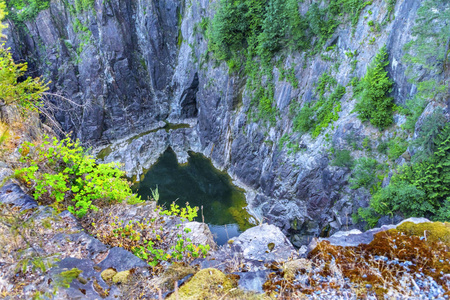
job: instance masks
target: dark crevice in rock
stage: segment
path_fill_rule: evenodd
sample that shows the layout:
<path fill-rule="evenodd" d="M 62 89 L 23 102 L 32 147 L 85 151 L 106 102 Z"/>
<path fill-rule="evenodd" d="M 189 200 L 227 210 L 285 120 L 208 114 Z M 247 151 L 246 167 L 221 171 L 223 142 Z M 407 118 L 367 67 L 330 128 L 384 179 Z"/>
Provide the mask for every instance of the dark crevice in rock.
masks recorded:
<path fill-rule="evenodd" d="M 197 102 L 197 93 L 199 85 L 199 80 L 198 73 L 196 73 L 191 84 L 187 89 L 183 91 L 180 102 L 182 108 L 181 113 L 181 117 L 186 118 L 193 118 L 197 117 L 198 113 Z"/>

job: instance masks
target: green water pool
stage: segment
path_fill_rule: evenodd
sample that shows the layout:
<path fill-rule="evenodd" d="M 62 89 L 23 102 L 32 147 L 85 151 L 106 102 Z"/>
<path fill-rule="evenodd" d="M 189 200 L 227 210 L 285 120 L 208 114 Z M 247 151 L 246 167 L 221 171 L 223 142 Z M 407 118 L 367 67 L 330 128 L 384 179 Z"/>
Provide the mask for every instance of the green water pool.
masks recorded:
<path fill-rule="evenodd" d="M 198 153 L 190 152 L 188 162 L 183 165 L 178 164 L 175 153 L 169 148 L 146 173 L 141 181 L 135 184 L 132 188 L 144 199 L 151 199 L 151 189 L 158 187 L 160 197 L 158 204 L 168 207 L 174 201 L 183 208 L 188 202 L 190 206 L 199 206 L 199 215 L 195 220 L 200 221 L 204 220 L 209 226 L 219 245 L 225 244 L 228 239 L 238 235 L 243 231 L 251 227 L 251 215 L 247 212 L 244 191 L 233 185 L 227 173 L 216 170 L 208 158 Z"/>

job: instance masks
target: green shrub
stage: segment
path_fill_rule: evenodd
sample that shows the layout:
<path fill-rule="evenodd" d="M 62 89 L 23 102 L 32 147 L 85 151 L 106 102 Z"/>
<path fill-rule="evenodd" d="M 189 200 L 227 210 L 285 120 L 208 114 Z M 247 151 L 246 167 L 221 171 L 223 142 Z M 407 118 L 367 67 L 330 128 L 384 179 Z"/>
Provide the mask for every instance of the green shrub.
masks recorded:
<path fill-rule="evenodd" d="M 392 124 L 393 120 L 392 116 L 394 103 L 393 102 L 393 98 L 386 95 L 390 93 L 393 82 L 388 77 L 385 68 L 389 63 L 387 59 L 388 57 L 386 50 L 386 46 L 383 46 L 378 53 L 373 61 L 368 67 L 366 75 L 361 80 L 358 87 L 360 91 L 357 95 L 358 100 L 355 106 L 355 111 L 359 113 L 359 117 L 362 121 L 369 120 L 371 124 L 381 129 L 385 128 Z"/>
<path fill-rule="evenodd" d="M 424 215 L 433 209 L 425 200 L 425 193 L 413 185 L 405 182 L 401 182 L 390 184 L 388 187 L 381 189 L 373 195 L 370 205 L 376 212 L 383 215 L 387 215 L 397 211 L 402 211 L 406 217 L 417 215 Z"/>
<path fill-rule="evenodd" d="M 357 189 L 361 187 L 371 188 L 375 184 L 376 180 L 376 172 L 378 168 L 378 163 L 375 159 L 371 158 L 362 157 L 356 161 L 355 169 L 354 167 L 353 171 L 352 176 L 349 181 L 352 189 Z"/>
<path fill-rule="evenodd" d="M 314 117 L 314 110 L 307 103 L 299 112 L 295 117 L 293 120 L 293 130 L 301 133 L 305 133 L 310 131 L 313 127 L 314 125 L 313 115 Z"/>
<path fill-rule="evenodd" d="M 366 137 L 362 142 L 362 146 L 364 149 L 371 150 L 371 142 L 369 137 Z"/>
<path fill-rule="evenodd" d="M 47 82 L 46 84 L 41 77 L 33 78 L 29 77 L 23 78 L 27 70 L 27 63 L 15 63 L 9 50 L 0 45 L 0 98 L 3 102 L 3 105 L 15 105 L 24 113 L 32 111 L 38 111 L 39 108 L 43 106 L 42 97 L 43 93 L 48 90 Z"/>
<path fill-rule="evenodd" d="M 210 249 L 209 245 L 195 244 L 185 235 L 191 231 L 185 227 L 185 222 L 191 222 L 197 215 L 198 207 L 190 207 L 188 204 L 183 208 L 173 202 L 168 210 L 163 210 L 158 206 L 154 213 L 140 221 L 134 220 L 124 222 L 116 215 L 110 218 L 98 217 L 98 213 L 88 215 L 84 221 L 92 226 L 88 228 L 91 234 L 95 236 L 104 243 L 114 247 L 121 247 L 132 252 L 137 256 L 146 261 L 150 266 L 154 267 L 164 262 L 172 263 L 177 262 L 189 264 L 194 259 L 200 257 L 205 257 Z M 165 225 L 167 221 L 169 215 L 171 222 L 176 222 L 174 228 L 169 230 Z"/>
<path fill-rule="evenodd" d="M 305 105 L 300 109 L 296 107 L 292 107 L 291 111 L 294 115 L 293 122 L 293 130 L 302 133 L 311 132 L 312 137 L 316 138 L 328 125 L 334 121 L 338 120 L 341 107 L 340 100 L 346 92 L 345 88 L 337 83 L 336 79 L 327 73 L 323 73 L 319 79 L 316 88 L 316 92 L 319 96 L 318 100 L 312 103 Z M 328 97 L 325 97 L 325 93 L 331 92 Z M 331 89 L 337 85 L 337 87 L 333 90 Z"/>
<path fill-rule="evenodd" d="M 8 11 L 8 15 L 10 19 L 11 19 L 19 25 L 26 21 L 34 19 L 40 11 L 44 10 L 48 8 L 50 4 L 50 0 L 10 0 L 6 2 Z"/>
<path fill-rule="evenodd" d="M 69 138 L 59 141 L 55 138 L 51 139 L 46 136 L 41 144 L 23 143 L 19 150 L 21 156 L 20 161 L 24 166 L 15 171 L 16 176 L 23 179 L 25 183 L 29 185 L 35 199 L 44 204 L 49 204 L 58 211 L 66 208 L 79 217 L 85 216 L 89 209 L 97 210 L 97 203 L 104 201 L 111 203 L 119 203 L 125 200 L 129 203 L 137 203 L 141 202 L 140 198 L 132 193 L 128 182 L 122 178 L 124 174 L 115 163 L 103 164 L 96 164 L 92 156 L 85 154 L 83 149 L 78 142 L 72 142 Z M 69 202 L 75 202 L 73 206 Z"/>
<path fill-rule="evenodd" d="M 387 154 L 389 159 L 395 160 L 396 159 L 402 155 L 407 149 L 408 145 L 408 143 L 405 139 L 401 138 L 396 138 L 391 140 L 387 143 L 388 149 Z"/>
<path fill-rule="evenodd" d="M 366 229 L 375 227 L 379 219 L 379 215 L 376 214 L 371 207 L 363 208 L 360 207 L 358 210 L 358 216 L 367 222 L 367 228 Z M 356 221 L 356 216 L 355 219 Z"/>
<path fill-rule="evenodd" d="M 414 132 L 416 123 L 419 118 L 423 112 L 426 106 L 427 101 L 417 95 L 411 99 L 406 100 L 404 107 L 399 111 L 403 114 L 406 115 L 406 122 L 402 125 L 402 129 L 403 129 L 409 132 Z"/>
<path fill-rule="evenodd" d="M 336 151 L 335 152 L 335 156 L 332 162 L 331 161 L 331 165 L 335 166 L 351 168 L 353 166 L 354 162 L 354 160 L 352 156 L 351 157 L 351 152 L 348 150 L 338 150 Z"/>
<path fill-rule="evenodd" d="M 377 213 L 384 214 L 388 211 L 396 213 L 401 213 L 406 216 L 414 216 L 418 217 L 425 216 L 435 220 L 446 221 L 450 220 L 450 207 L 449 203 L 450 197 L 450 123 L 446 123 L 443 128 L 433 141 L 434 145 L 432 148 L 435 151 L 427 158 L 410 165 L 405 165 L 400 168 L 397 174 L 392 177 L 389 186 L 377 191 L 371 201 L 371 206 Z"/>
<path fill-rule="evenodd" d="M 388 144 L 387 142 L 382 142 L 384 141 L 379 140 L 379 143 L 377 147 L 377 151 L 382 154 L 387 154 Z"/>
<path fill-rule="evenodd" d="M 412 141 L 411 145 L 416 151 L 412 158 L 412 162 L 420 162 L 426 159 L 431 156 L 435 152 L 436 148 L 436 144 L 434 142 L 439 133 L 445 125 L 446 119 L 441 108 L 438 108 L 431 114 L 425 118 L 415 140 Z"/>

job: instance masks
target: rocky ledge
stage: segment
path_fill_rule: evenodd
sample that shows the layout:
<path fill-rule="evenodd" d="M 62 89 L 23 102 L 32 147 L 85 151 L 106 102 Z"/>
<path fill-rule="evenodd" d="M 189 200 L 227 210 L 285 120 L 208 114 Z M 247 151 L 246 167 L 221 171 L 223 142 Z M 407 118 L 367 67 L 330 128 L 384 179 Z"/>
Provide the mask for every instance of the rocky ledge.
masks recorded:
<path fill-rule="evenodd" d="M 448 299 L 450 292 L 450 224 L 412 218 L 395 225 L 391 225 L 363 232 L 352 231 L 339 232 L 328 238 L 313 239 L 308 248 L 295 249 L 279 228 L 273 225 L 261 224 L 249 229 L 223 246 L 217 248 L 207 225 L 195 222 L 185 222 L 172 216 L 162 216 L 160 224 L 168 236 L 175 236 L 188 227 L 188 238 L 195 244 L 209 244 L 211 248 L 207 256 L 170 263 L 164 261 L 152 267 L 145 261 L 125 249 L 127 245 L 118 245 L 110 233 L 112 224 L 123 224 L 123 228 L 132 224 L 145 224 L 145 220 L 156 218 L 156 202 L 148 202 L 143 205 L 127 205 L 123 204 L 107 207 L 85 219 L 79 220 L 67 211 L 57 214 L 53 208 L 39 205 L 14 182 L 10 180 L 0 191 L 1 215 L 1 240 L 2 254 L 0 266 L 0 290 L 5 299 L 28 299 L 39 296 L 48 299 L 286 299 L 296 298 L 321 299 L 379 299 L 385 297 L 392 299 Z"/>

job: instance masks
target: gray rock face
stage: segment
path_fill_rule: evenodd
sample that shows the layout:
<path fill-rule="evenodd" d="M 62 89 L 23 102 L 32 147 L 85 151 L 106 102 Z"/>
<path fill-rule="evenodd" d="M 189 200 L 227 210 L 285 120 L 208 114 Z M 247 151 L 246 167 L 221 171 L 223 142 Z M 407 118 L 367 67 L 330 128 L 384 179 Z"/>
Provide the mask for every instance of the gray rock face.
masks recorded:
<path fill-rule="evenodd" d="M 101 157 L 99 161 L 104 163 L 117 162 L 123 162 L 122 168 L 129 177 L 136 176 L 138 177 L 153 165 L 169 146 L 176 154 L 179 163 L 187 163 L 189 156 L 188 151 L 194 151 L 199 152 L 201 148 L 197 131 L 195 128 L 190 127 L 188 128 L 181 128 L 173 130 L 169 130 L 157 128 L 146 134 L 140 135 L 113 143 L 97 153 L 99 157 L 103 150 L 107 153 L 105 157 Z M 165 124 L 164 122 L 159 122 Z"/>
<path fill-rule="evenodd" d="M 148 267 L 147 263 L 145 262 L 128 251 L 118 247 L 113 247 L 109 252 L 107 257 L 97 265 L 103 270 L 110 268 L 114 268 L 118 272 L 125 271 L 133 268 L 140 267 Z"/>
<path fill-rule="evenodd" d="M 120 138 L 129 133 L 145 131 L 145 127 L 168 116 L 168 84 L 172 75 L 177 51 L 178 21 L 177 12 L 181 9 L 177 0 L 159 1 L 93 1 L 93 7 L 83 11 L 74 12 L 69 9 L 75 6 L 75 1 L 65 1 L 57 0 L 51 2 L 50 8 L 39 13 L 36 19 L 26 23 L 24 28 L 10 24 L 16 30 L 5 32 L 8 36 L 8 46 L 12 47 L 16 59 L 31 59 L 30 67 L 52 81 L 51 90 L 60 92 L 80 105 L 71 107 L 59 98 L 52 99 L 62 110 L 56 113 L 56 118 L 67 132 L 73 131 L 77 137 L 85 141 L 107 141 Z"/>
<path fill-rule="evenodd" d="M 387 23 L 388 15 L 385 0 L 375 0 L 363 9 L 353 35 L 350 23 L 340 25 L 328 43 L 336 45 L 336 59 L 339 65 L 333 75 L 339 84 L 347 87 L 347 92 L 342 99 L 339 119 L 314 140 L 309 134 L 302 135 L 292 134 L 301 151 L 290 153 L 286 147 L 280 147 L 283 135 L 292 133 L 292 119 L 289 113 L 290 104 L 295 103 L 301 106 L 316 99 L 315 90 L 317 81 L 323 72 L 332 70 L 335 63 L 324 59 L 319 55 L 305 59 L 302 53 L 286 53 L 285 68 L 293 67 L 298 84 L 297 89 L 285 80 L 280 80 L 280 72 L 274 66 L 274 94 L 279 116 L 275 125 L 271 126 L 261 121 L 252 121 L 247 112 L 252 109 L 252 93 L 245 86 L 245 79 L 237 74 L 229 74 L 227 65 L 205 57 L 207 42 L 196 26 L 205 17 L 213 17 L 217 1 L 202 0 L 183 5 L 177 0 L 102 1 L 96 0 L 92 9 L 74 14 L 70 13 L 65 1 L 53 0 L 49 10 L 41 12 L 35 20 L 26 23 L 27 30 L 10 30 L 8 44 L 12 48 L 16 58 L 29 58 L 31 68 L 53 80 L 52 91 L 58 90 L 84 107 L 58 112 L 56 116 L 66 130 L 75 132 L 77 137 L 97 144 L 120 139 L 131 134 L 158 128 L 158 121 L 168 120 L 180 123 L 193 120 L 194 128 L 174 131 L 171 135 L 160 130 L 138 138 L 114 151 L 105 159 L 123 161 L 128 174 L 139 174 L 151 165 L 167 146 L 172 145 L 181 162 L 186 158 L 187 150 L 192 149 L 211 158 L 216 167 L 224 169 L 248 191 L 248 202 L 250 211 L 289 234 L 296 246 L 306 245 L 328 227 L 331 234 L 343 228 L 361 228 L 361 224 L 353 224 L 351 216 L 358 208 L 367 206 L 370 195 L 366 190 L 351 190 L 348 184 L 349 168 L 330 166 L 329 150 L 332 146 L 339 150 L 354 143 L 360 146 L 365 137 L 372 138 L 379 133 L 375 128 L 361 122 L 352 111 L 355 103 L 349 83 L 352 76 L 362 77 L 371 61 L 381 47 L 386 44 L 389 55 L 388 74 L 394 81 L 392 96 L 399 105 L 415 95 L 417 88 L 408 81 L 405 71 L 408 66 L 402 62 L 404 45 L 412 39 L 411 32 L 421 0 L 398 1 L 393 12 L 395 19 Z M 370 18 L 379 23 L 387 22 L 375 37 L 365 17 L 371 10 Z M 349 50 L 358 52 L 356 68 L 352 71 L 352 61 L 346 54 Z M 89 29 L 88 33 L 73 29 L 77 19 Z M 405 119 L 395 115 L 396 125 L 403 123 Z M 301 4 L 301 11 L 306 12 L 309 2 Z M 55 98 L 57 105 L 66 109 L 65 104 Z M 83 43 L 85 34 L 89 34 L 88 43 Z M 444 74 L 434 74 L 439 81 Z M 363 156 L 363 152 L 356 152 L 356 157 Z M 374 42 L 368 42 L 369 37 L 374 37 Z"/>
<path fill-rule="evenodd" d="M 271 271 L 267 270 L 258 270 L 260 271 L 250 272 L 238 272 L 234 274 L 241 276 L 240 277 L 238 283 L 239 287 L 243 290 L 250 291 L 254 291 L 260 293 L 264 293 L 264 290 L 262 288 L 263 284 L 266 282 L 268 273 Z"/>
<path fill-rule="evenodd" d="M 0 190 L 0 203 L 11 204 L 16 207 L 20 207 L 21 210 L 25 210 L 37 207 L 38 205 L 36 201 L 31 197 L 23 192 L 23 190 L 16 183 L 10 183 L 3 186 Z"/>
<path fill-rule="evenodd" d="M 61 273 L 71 270 L 74 268 L 81 271 L 80 275 L 70 283 L 70 287 L 66 288 L 59 288 L 56 299 L 116 299 L 121 296 L 119 289 L 114 285 L 110 287 L 107 283 L 105 283 L 101 277 L 101 273 L 94 269 L 94 264 L 91 260 L 68 257 L 57 263 L 57 266 L 52 268 L 48 277 L 53 279 L 48 282 L 61 280 Z M 110 294 L 106 298 L 98 293 L 99 287 Z M 93 281 L 99 286 L 94 287 Z"/>

